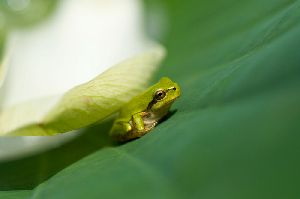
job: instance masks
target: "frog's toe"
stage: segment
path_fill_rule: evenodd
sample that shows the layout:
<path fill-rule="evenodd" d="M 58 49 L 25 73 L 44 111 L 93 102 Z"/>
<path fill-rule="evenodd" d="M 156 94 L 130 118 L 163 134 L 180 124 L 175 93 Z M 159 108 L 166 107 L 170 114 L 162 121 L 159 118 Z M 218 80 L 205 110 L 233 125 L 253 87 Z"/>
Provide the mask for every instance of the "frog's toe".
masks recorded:
<path fill-rule="evenodd" d="M 132 126 L 128 123 L 123 123 L 122 126 L 125 132 L 128 132 L 132 130 Z"/>

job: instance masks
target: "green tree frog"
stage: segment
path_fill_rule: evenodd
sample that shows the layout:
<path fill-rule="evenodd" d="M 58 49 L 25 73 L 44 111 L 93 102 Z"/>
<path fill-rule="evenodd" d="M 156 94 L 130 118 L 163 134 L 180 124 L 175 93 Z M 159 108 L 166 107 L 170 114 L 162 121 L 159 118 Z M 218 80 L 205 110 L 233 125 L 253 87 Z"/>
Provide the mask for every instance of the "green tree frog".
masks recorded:
<path fill-rule="evenodd" d="M 156 126 L 159 121 L 168 113 L 170 108 L 173 103 L 180 95 L 180 87 L 175 83 L 168 78 L 163 76 L 160 81 L 149 88 L 141 94 L 133 98 L 120 110 L 118 118 L 114 122 L 113 126 L 109 134 L 115 139 L 119 141 L 126 141 L 140 137 L 144 135 Z"/>

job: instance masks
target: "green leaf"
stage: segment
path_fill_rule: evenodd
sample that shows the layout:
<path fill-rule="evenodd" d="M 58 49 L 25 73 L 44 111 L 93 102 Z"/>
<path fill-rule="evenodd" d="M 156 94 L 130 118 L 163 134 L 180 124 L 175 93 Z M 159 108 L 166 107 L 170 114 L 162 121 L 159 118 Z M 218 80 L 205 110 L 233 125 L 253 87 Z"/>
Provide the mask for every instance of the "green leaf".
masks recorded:
<path fill-rule="evenodd" d="M 27 198 L 29 199 L 31 195 L 31 191 L 27 190 L 22 190 L 18 191 L 0 191 L 0 198 L 7 199 L 27 199 Z"/>
<path fill-rule="evenodd" d="M 175 113 L 144 137 L 117 147 L 104 148 L 72 164 L 38 186 L 33 190 L 32 199 L 86 198 L 235 198 L 239 199 L 256 198 L 295 198 L 299 197 L 299 172 L 300 162 L 299 157 L 300 105 L 300 58 L 299 54 L 300 46 L 300 1 L 289 0 L 243 1 L 232 0 L 226 1 L 170 1 L 151 1 L 147 4 L 152 14 L 160 11 L 165 8 L 167 31 L 160 35 L 168 50 L 168 56 L 157 76 L 168 75 L 182 86 L 182 97 L 174 105 Z M 64 154 L 58 158 L 69 157 Z"/>
<path fill-rule="evenodd" d="M 73 88 L 62 96 L 47 98 L 29 102 L 13 107 L 5 109 L 0 113 L 0 135 L 50 135 L 62 133 L 83 127 L 102 120 L 114 113 L 125 103 L 138 93 L 144 90 L 150 79 L 164 56 L 164 50 L 161 46 L 157 46 L 147 52 L 125 61 L 112 67 L 92 80 L 86 83 Z"/>

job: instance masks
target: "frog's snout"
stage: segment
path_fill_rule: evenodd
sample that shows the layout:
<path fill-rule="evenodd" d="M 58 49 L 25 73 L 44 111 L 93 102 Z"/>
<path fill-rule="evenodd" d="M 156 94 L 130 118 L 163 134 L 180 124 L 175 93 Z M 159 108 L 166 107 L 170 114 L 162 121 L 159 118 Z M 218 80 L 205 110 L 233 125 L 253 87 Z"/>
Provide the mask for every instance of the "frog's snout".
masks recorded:
<path fill-rule="evenodd" d="M 178 98 L 181 94 L 181 89 L 180 88 L 176 83 L 176 86 L 174 88 L 176 89 L 174 90 Z"/>

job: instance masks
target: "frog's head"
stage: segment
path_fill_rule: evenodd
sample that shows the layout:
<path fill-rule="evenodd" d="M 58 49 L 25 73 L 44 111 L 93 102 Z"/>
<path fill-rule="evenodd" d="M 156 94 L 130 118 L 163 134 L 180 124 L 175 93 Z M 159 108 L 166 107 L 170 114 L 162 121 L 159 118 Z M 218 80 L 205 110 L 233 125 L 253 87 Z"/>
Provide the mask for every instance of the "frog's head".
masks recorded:
<path fill-rule="evenodd" d="M 162 77 L 159 82 L 152 87 L 152 94 L 153 98 L 149 105 L 149 108 L 153 111 L 167 111 L 175 100 L 180 96 L 180 88 L 177 83 L 176 83 L 172 81 L 168 78 L 166 77 Z"/>

